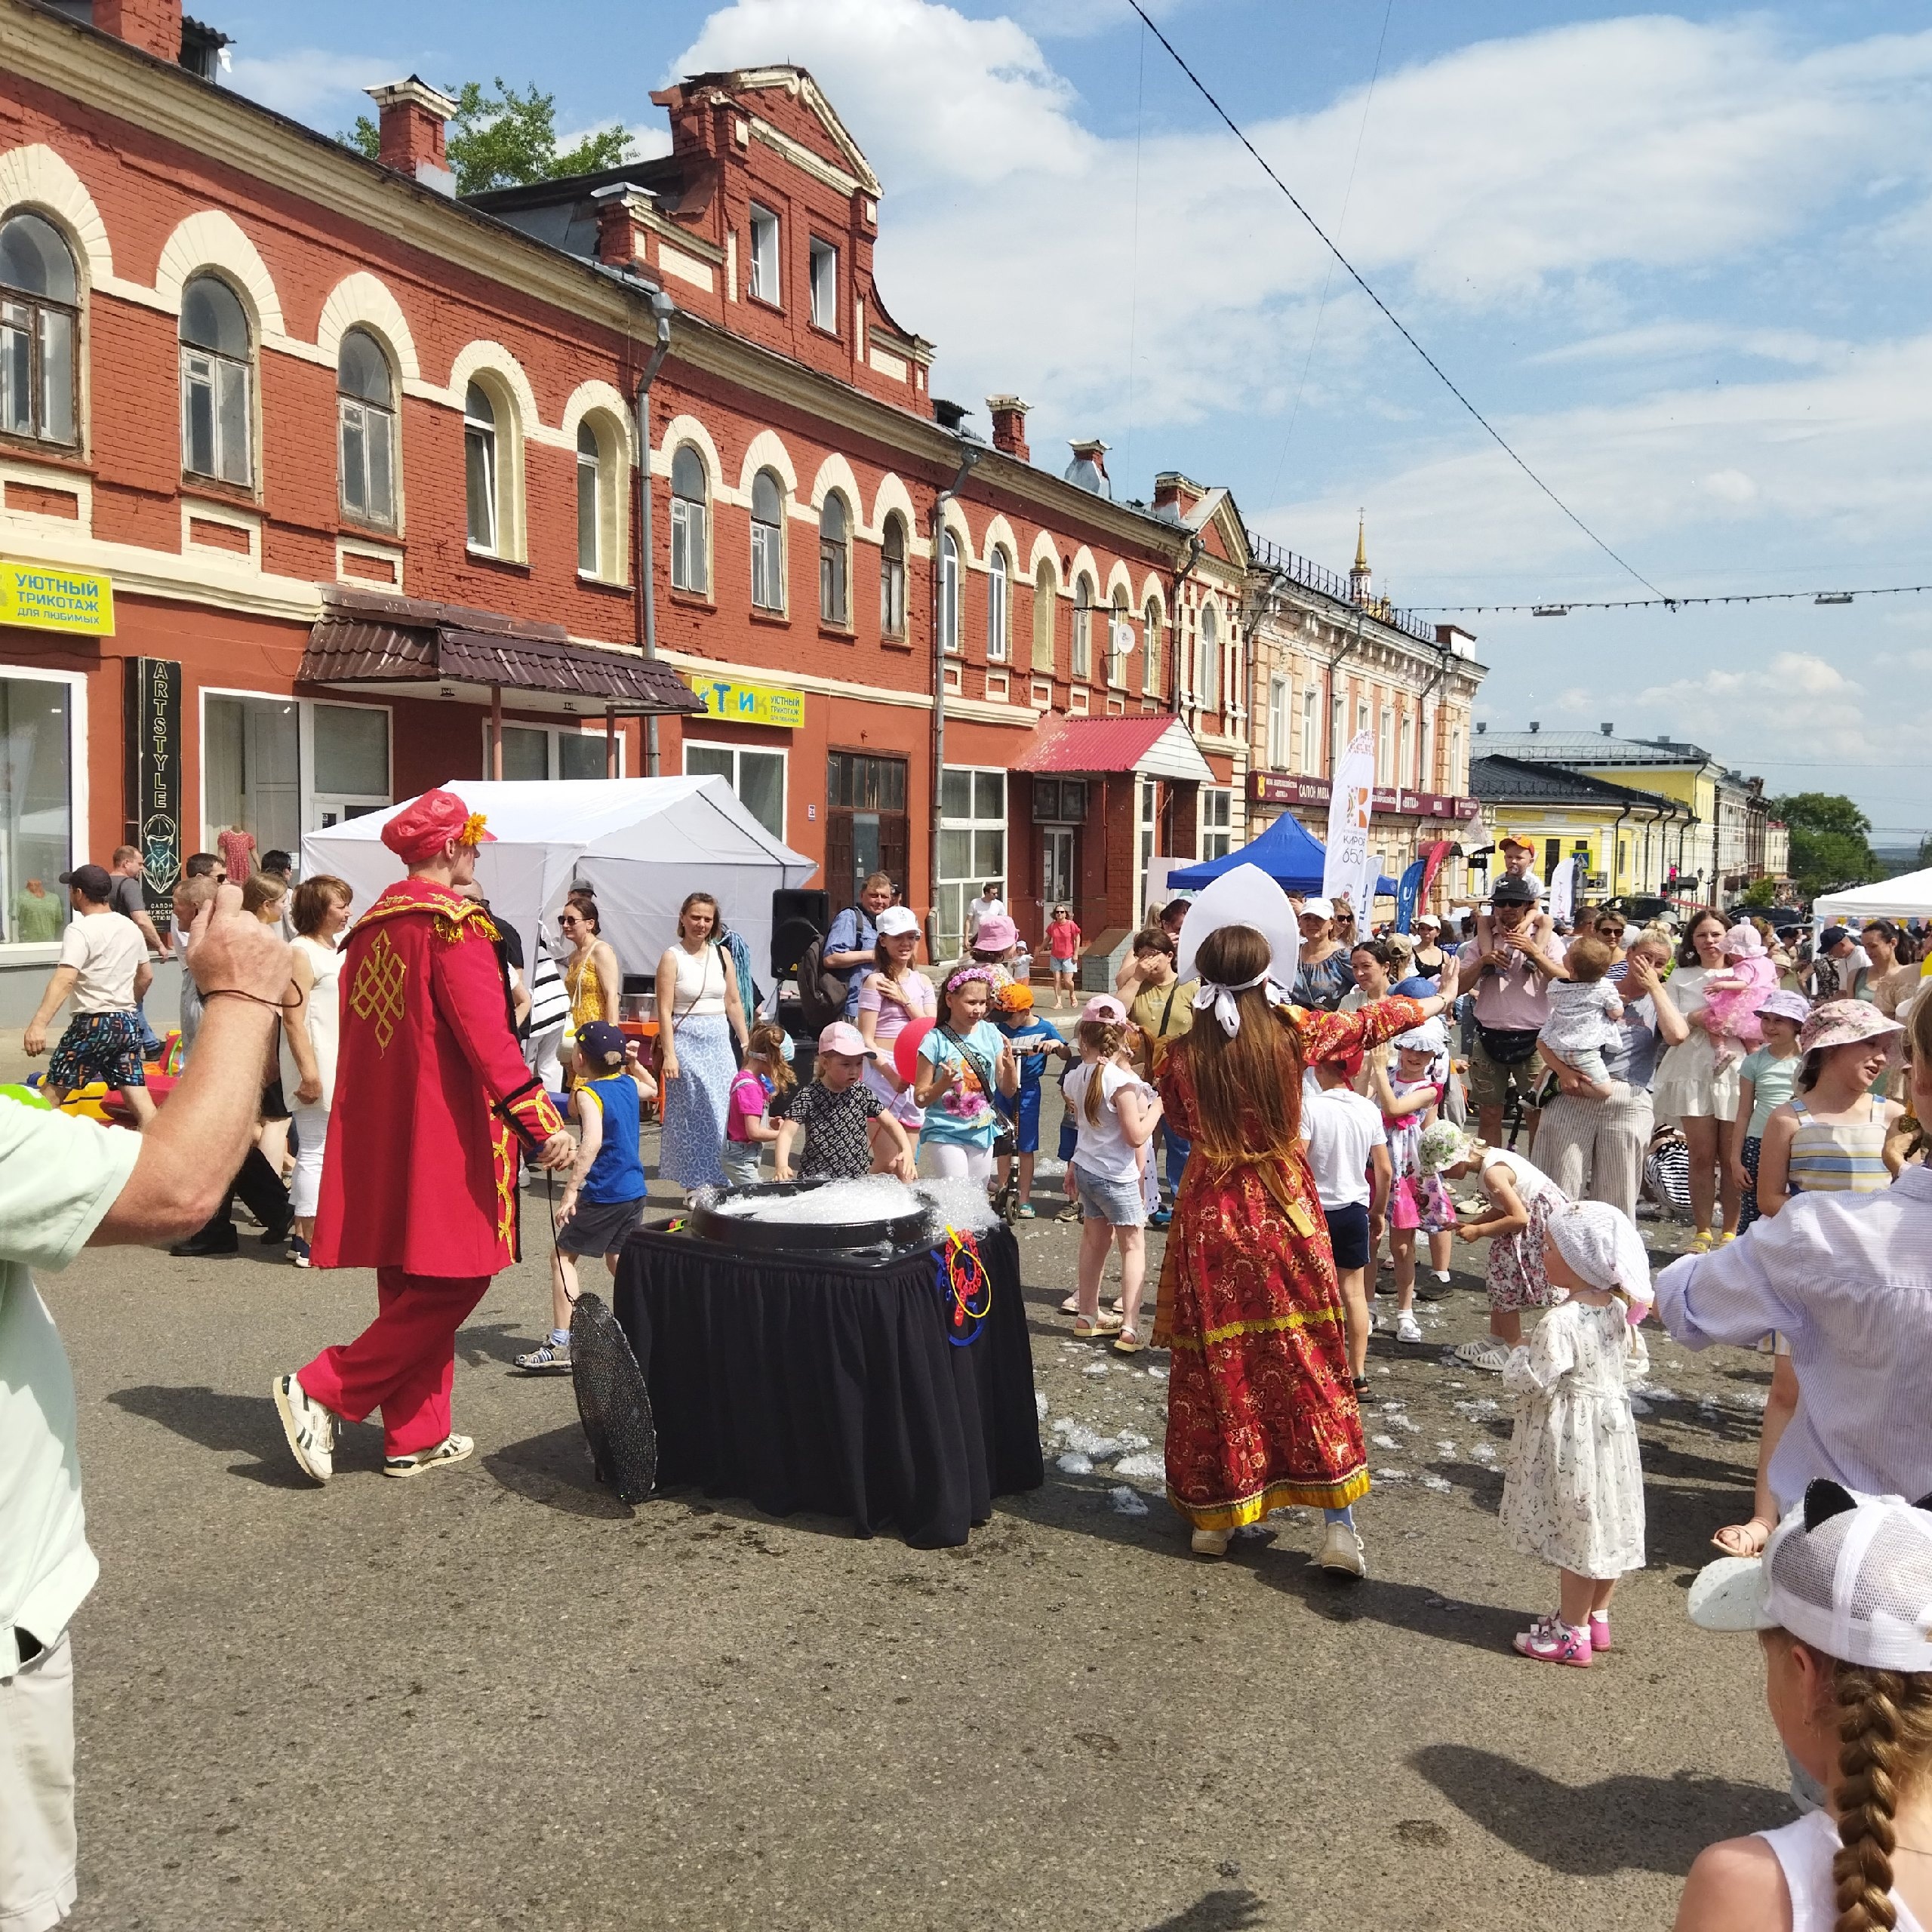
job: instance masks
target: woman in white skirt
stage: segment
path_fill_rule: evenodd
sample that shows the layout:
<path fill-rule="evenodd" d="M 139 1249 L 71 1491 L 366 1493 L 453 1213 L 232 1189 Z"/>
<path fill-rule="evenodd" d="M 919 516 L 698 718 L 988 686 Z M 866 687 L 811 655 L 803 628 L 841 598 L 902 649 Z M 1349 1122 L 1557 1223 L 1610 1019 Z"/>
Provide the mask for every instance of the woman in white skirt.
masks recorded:
<path fill-rule="evenodd" d="M 297 1143 L 291 1196 L 293 1222 L 288 1251 L 294 1264 L 306 1268 L 316 1211 L 336 1072 L 340 1014 L 340 935 L 348 924 L 352 892 L 344 880 L 320 875 L 301 881 L 293 894 L 293 976 L 301 1001 L 288 1016 L 282 1036 L 297 1078 L 287 1086 Z"/>
<path fill-rule="evenodd" d="M 1553 1565 L 1559 1571 L 1559 1607 L 1513 1639 L 1517 1652 L 1532 1660 L 1583 1666 L 1611 1646 L 1607 1607 L 1618 1578 L 1644 1565 L 1645 1521 L 1641 1466 L 1628 1383 L 1648 1364 L 1631 1316 L 1641 1319 L 1653 1298 L 1647 1255 L 1633 1223 L 1608 1204 L 1589 1202 L 1560 1210 L 1547 1223 L 1543 1266 L 1553 1287 L 1567 1295 L 1543 1318 L 1527 1346 L 1515 1352 L 1503 1371 L 1503 1385 L 1516 1398 L 1515 1426 L 1507 1457 L 1500 1523 L 1515 1548 Z"/>
<path fill-rule="evenodd" d="M 1723 946 L 1727 927 L 1721 915 L 1707 908 L 1694 915 L 1677 954 L 1677 968 L 1668 983 L 1670 998 L 1689 1029 L 1687 1038 L 1663 1055 L 1653 1092 L 1654 1114 L 1659 1124 L 1675 1120 L 1684 1136 L 1689 1156 L 1689 1186 L 1695 1229 L 1691 1251 L 1708 1252 L 1719 1240 L 1713 1228 L 1714 1208 L 1721 1205 L 1723 1239 L 1735 1238 L 1741 1198 L 1723 1151 L 1729 1125 L 1736 1118 L 1740 1090 L 1740 1063 L 1718 1066 L 1713 1035 L 1707 1029 L 1705 981 L 1724 969 Z"/>

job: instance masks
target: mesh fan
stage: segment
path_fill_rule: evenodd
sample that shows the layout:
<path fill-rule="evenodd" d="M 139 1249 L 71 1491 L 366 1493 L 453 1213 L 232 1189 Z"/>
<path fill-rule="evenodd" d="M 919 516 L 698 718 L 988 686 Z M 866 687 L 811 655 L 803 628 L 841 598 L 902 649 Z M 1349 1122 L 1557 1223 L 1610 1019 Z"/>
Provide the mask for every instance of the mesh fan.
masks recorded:
<path fill-rule="evenodd" d="M 595 1477 L 612 1487 L 626 1504 L 634 1505 L 648 1498 L 654 1485 L 657 1461 L 657 1443 L 648 1389 L 627 1337 L 607 1305 L 594 1293 L 586 1291 L 577 1297 L 570 1325 L 573 1383 L 580 1419 L 591 1453 Z"/>

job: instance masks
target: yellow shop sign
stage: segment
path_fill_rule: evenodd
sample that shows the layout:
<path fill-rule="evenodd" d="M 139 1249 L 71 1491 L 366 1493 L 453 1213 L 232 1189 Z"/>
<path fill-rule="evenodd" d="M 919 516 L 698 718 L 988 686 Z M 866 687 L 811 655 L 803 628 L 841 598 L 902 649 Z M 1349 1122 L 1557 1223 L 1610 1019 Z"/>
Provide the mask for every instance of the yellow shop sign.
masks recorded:
<path fill-rule="evenodd" d="M 800 728 L 804 722 L 804 699 L 802 693 L 728 680 L 693 678 L 693 689 L 703 702 L 706 714 L 717 719 L 787 729 Z"/>
<path fill-rule="evenodd" d="M 28 564 L 0 561 L 0 624 L 100 636 L 112 635 L 115 630 L 112 581 L 109 577 Z"/>

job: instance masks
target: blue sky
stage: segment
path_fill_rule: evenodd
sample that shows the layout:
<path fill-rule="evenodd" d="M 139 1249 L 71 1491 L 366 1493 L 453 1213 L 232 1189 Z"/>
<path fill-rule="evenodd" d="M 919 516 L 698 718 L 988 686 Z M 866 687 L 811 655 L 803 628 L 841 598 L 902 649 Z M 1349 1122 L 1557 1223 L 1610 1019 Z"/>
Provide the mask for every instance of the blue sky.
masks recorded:
<path fill-rule="evenodd" d="M 1932 580 L 1932 25 L 1922 5 L 1844 4 L 1638 14 L 1605 5 L 1377 0 L 1161 0 L 1162 28 L 1398 315 L 1570 506 L 1647 580 L 1675 595 Z M 1029 397 L 1035 460 L 1058 462 L 1066 437 L 1104 436 L 1118 491 L 1140 496 L 1167 466 L 1232 488 L 1250 525 L 1316 558 L 1345 566 L 1362 506 L 1380 586 L 1409 606 L 1643 594 L 1521 476 L 1348 283 L 1121 0 L 738 0 L 727 6 L 575 0 L 543 37 L 509 0 L 320 1 L 299 10 L 257 2 L 217 16 L 235 41 L 233 85 L 328 131 L 348 125 L 366 84 L 415 70 L 439 85 L 497 73 L 553 91 L 568 130 L 622 121 L 651 152 L 666 139 L 648 91 L 681 70 L 792 59 L 812 68 L 885 182 L 878 272 L 896 316 L 939 343 L 934 389 L 973 405 L 999 388 Z M 1919 771 L 1932 709 L 1932 597 L 1684 612 L 1463 617 L 1492 669 L 1478 716 L 1693 737 L 1779 789 L 1848 791 L 1892 843 L 1932 823 Z"/>

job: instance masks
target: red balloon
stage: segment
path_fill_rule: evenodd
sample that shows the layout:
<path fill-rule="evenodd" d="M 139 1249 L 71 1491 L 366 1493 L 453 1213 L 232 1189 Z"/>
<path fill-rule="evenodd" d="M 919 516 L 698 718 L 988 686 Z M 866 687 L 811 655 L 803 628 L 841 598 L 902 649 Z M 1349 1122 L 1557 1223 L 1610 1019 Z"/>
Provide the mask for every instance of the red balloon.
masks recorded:
<path fill-rule="evenodd" d="M 897 1036 L 894 1046 L 894 1063 L 901 1078 L 909 1084 L 915 1080 L 918 1069 L 918 1049 L 924 1039 L 937 1023 L 932 1018 L 922 1018 L 909 1022 Z"/>

